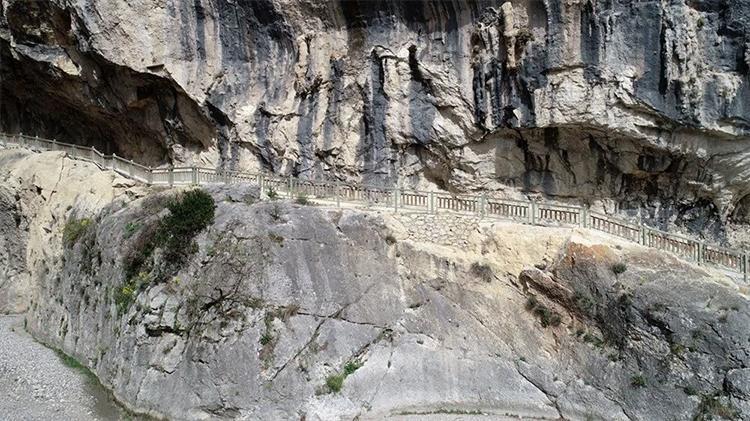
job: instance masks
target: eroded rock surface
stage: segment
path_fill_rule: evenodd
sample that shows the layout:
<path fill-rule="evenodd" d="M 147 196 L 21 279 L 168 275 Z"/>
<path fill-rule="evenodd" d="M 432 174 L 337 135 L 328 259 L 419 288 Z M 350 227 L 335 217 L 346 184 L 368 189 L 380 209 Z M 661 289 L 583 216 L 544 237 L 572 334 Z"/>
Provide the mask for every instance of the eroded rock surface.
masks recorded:
<path fill-rule="evenodd" d="M 188 259 L 173 272 L 162 272 L 168 265 L 154 252 L 155 265 L 128 275 L 127 263 L 144 242 L 174 191 L 156 192 L 132 201 L 122 198 L 87 213 L 74 202 L 67 212 L 92 221 L 75 241 L 63 243 L 58 235 L 37 261 L 32 277 L 34 296 L 27 318 L 28 329 L 40 340 L 59 347 L 92 369 L 118 400 L 133 410 L 174 419 L 438 419 L 458 414 L 465 418 L 608 419 L 634 420 L 747 417 L 748 318 L 747 288 L 740 288 L 718 273 L 630 244 L 571 229 L 531 227 L 499 222 L 472 222 L 460 247 L 421 242 L 409 218 L 364 211 L 306 206 L 280 201 L 257 201 L 258 192 L 247 186 L 209 188 L 217 204 L 215 222 L 195 238 L 195 247 L 185 243 Z"/>
<path fill-rule="evenodd" d="M 1 91 L 0 118 L 4 130 L 24 131 L 88 144 L 150 163 L 197 163 L 237 169 L 259 168 L 306 177 L 321 176 L 388 184 L 401 180 L 408 184 L 462 190 L 485 188 L 513 194 L 516 189 L 605 204 L 607 208 L 640 209 L 645 220 L 664 225 L 673 223 L 722 238 L 727 220 L 747 221 L 750 171 L 747 152 L 750 147 L 749 6 L 745 0 L 648 2 L 576 0 L 524 1 L 350 1 L 284 0 L 222 1 L 152 0 L 136 2 L 54 0 L 42 2 L 3 0 L 0 16 Z"/>

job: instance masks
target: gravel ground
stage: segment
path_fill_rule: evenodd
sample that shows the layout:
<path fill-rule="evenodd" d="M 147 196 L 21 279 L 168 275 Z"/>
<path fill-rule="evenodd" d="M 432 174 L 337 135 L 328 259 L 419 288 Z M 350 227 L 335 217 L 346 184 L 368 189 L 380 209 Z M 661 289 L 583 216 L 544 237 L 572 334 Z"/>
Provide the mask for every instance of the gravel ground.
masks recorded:
<path fill-rule="evenodd" d="M 76 420 L 127 420 L 131 419 L 113 402 L 102 386 L 79 371 L 65 365 L 55 352 L 35 341 L 23 328 L 23 316 L 0 316 L 0 420 Z"/>

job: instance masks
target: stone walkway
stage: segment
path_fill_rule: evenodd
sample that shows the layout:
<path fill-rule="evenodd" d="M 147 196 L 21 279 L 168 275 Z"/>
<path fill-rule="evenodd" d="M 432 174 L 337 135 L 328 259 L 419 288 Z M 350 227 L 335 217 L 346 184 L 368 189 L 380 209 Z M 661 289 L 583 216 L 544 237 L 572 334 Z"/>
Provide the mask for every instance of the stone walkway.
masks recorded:
<path fill-rule="evenodd" d="M 28 421 L 67 420 L 85 421 L 90 420 L 131 420 L 113 401 L 103 387 L 77 369 L 65 365 L 55 352 L 35 341 L 23 328 L 23 316 L 0 316 L 0 420 Z"/>

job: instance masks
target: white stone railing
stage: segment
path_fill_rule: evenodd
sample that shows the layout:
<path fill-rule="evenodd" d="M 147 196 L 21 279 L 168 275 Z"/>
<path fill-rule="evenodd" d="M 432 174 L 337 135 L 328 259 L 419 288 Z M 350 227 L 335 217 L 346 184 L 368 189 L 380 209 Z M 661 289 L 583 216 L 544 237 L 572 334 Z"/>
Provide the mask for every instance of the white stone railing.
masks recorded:
<path fill-rule="evenodd" d="M 273 174 L 223 171 L 200 167 L 185 167 L 151 168 L 117 156 L 102 154 L 93 147 L 86 147 L 35 137 L 20 135 L 0 134 L 0 143 L 22 146 L 29 149 L 63 151 L 73 158 L 86 160 L 148 185 L 169 186 L 248 183 L 258 185 L 262 192 L 273 191 L 277 194 L 290 198 L 303 196 L 310 200 L 329 201 L 339 206 L 343 203 L 384 207 L 397 212 L 402 211 L 432 213 L 448 212 L 468 214 L 481 217 L 510 220 L 535 225 L 577 226 L 600 231 L 647 246 L 672 253 L 682 258 L 702 264 L 707 263 L 738 274 L 747 282 L 750 270 L 750 260 L 747 253 L 706 243 L 702 241 L 666 232 L 611 216 L 591 211 L 588 207 L 521 200 L 496 199 L 485 194 L 477 195 L 453 194 L 445 192 L 412 190 L 402 188 L 347 184 L 337 182 L 306 180 L 290 177 L 280 177 Z"/>

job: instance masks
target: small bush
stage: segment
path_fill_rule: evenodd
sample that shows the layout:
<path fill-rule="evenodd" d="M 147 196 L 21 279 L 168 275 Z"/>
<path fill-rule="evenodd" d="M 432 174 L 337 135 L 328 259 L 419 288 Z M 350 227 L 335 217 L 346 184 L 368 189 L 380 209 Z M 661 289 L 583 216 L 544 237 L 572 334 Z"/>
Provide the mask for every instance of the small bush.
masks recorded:
<path fill-rule="evenodd" d="M 740 411 L 733 406 L 730 401 L 726 403 L 722 401 L 721 396 L 717 394 L 712 396 L 703 396 L 700 405 L 698 409 L 698 413 L 694 419 L 698 421 L 711 420 L 718 418 L 730 420 L 738 420 L 741 414 Z"/>
<path fill-rule="evenodd" d="M 158 281 L 169 279 L 170 275 L 185 262 L 188 256 L 197 250 L 197 246 L 193 240 L 195 236 L 213 222 L 215 214 L 215 204 L 213 198 L 207 193 L 199 188 L 181 194 L 167 202 L 166 206 L 170 213 L 155 224 L 150 224 L 140 231 L 134 243 L 130 245 L 129 250 L 124 257 L 124 267 L 126 275 L 129 279 L 142 272 L 150 272 L 152 265 L 152 257 L 155 250 L 159 248 L 164 250 L 164 260 L 167 264 L 167 269 L 155 275 Z"/>
<path fill-rule="evenodd" d="M 640 375 L 636 375 L 631 378 L 631 386 L 632 386 L 636 388 L 641 388 L 646 386 L 646 381 L 645 379 L 642 375 L 638 374 Z"/>
<path fill-rule="evenodd" d="M 535 296 L 532 295 L 527 298 L 525 309 L 531 311 L 538 303 L 538 301 Z"/>
<path fill-rule="evenodd" d="M 542 327 L 557 326 L 561 323 L 561 317 L 558 313 L 551 310 L 545 306 L 540 306 L 535 307 L 534 312 L 538 317 L 541 323 Z"/>
<path fill-rule="evenodd" d="M 273 221 L 278 221 L 281 219 L 282 215 L 282 210 L 278 203 L 274 203 L 270 210 L 269 209 L 269 214 L 271 217 Z"/>
<path fill-rule="evenodd" d="M 141 272 L 123 285 L 119 289 L 115 290 L 114 300 L 120 316 L 126 313 L 131 304 L 135 301 L 135 299 L 142 288 L 153 282 L 151 276 L 145 272 Z"/>
<path fill-rule="evenodd" d="M 273 187 L 269 187 L 266 193 L 267 197 L 271 200 L 275 200 L 279 198 L 279 196 L 275 189 Z"/>
<path fill-rule="evenodd" d="M 68 247 L 72 247 L 77 241 L 86 231 L 92 223 L 91 219 L 85 218 L 80 219 L 70 219 L 65 225 L 63 231 L 63 241 L 64 245 Z"/>
<path fill-rule="evenodd" d="M 604 341 L 600 338 L 595 335 L 589 333 L 585 333 L 582 338 L 584 342 L 589 343 L 597 347 L 601 347 L 604 345 Z"/>
<path fill-rule="evenodd" d="M 300 194 L 302 195 L 298 195 L 295 200 L 295 203 L 301 205 L 310 205 L 312 204 L 306 195 Z"/>
<path fill-rule="evenodd" d="M 352 360 L 345 364 L 341 373 L 335 374 L 328 376 L 326 380 L 326 384 L 330 392 L 338 392 L 342 389 L 344 380 L 350 375 L 363 366 L 362 362 L 358 360 Z"/>
<path fill-rule="evenodd" d="M 269 332 L 266 332 L 261 336 L 259 341 L 261 345 L 266 345 L 270 344 L 273 340 L 274 339 L 273 335 Z"/>
<path fill-rule="evenodd" d="M 283 245 L 284 239 L 284 237 L 278 234 L 272 232 L 268 234 L 269 239 L 275 243 L 281 245 Z"/>
<path fill-rule="evenodd" d="M 354 360 L 356 361 L 351 361 L 346 363 L 344 367 L 344 372 L 347 376 L 353 374 L 357 369 L 361 368 L 363 364 L 359 361 Z"/>
<path fill-rule="evenodd" d="M 215 204 L 213 198 L 207 193 L 200 189 L 187 191 L 171 201 L 166 205 L 170 212 L 163 220 L 160 228 L 161 234 L 166 244 L 174 246 L 177 244 L 169 244 L 179 242 L 179 246 L 183 246 L 183 240 L 190 239 L 213 222 L 215 214 Z"/>
<path fill-rule="evenodd" d="M 326 384 L 330 391 L 334 392 L 338 392 L 342 389 L 344 380 L 346 376 L 345 372 L 340 374 L 336 374 L 328 376 L 326 380 Z"/>
<path fill-rule="evenodd" d="M 300 307 L 298 304 L 292 304 L 279 308 L 275 313 L 276 316 L 284 322 L 286 322 L 292 317 L 298 314 Z"/>
<path fill-rule="evenodd" d="M 481 264 L 475 261 L 471 266 L 471 272 L 480 279 L 485 282 L 489 283 L 495 279 L 494 273 L 490 266 L 486 264 Z"/>
<path fill-rule="evenodd" d="M 124 237 L 125 239 L 129 239 L 131 237 L 140 229 L 141 225 L 140 223 L 134 222 L 131 221 L 126 224 L 124 231 Z"/>
<path fill-rule="evenodd" d="M 698 395 L 698 391 L 694 388 L 691 386 L 685 386 L 683 389 L 684 393 L 689 396 L 693 396 Z"/>
<path fill-rule="evenodd" d="M 555 327 L 560 325 L 562 319 L 559 313 L 550 309 L 538 301 L 535 296 L 529 296 L 526 303 L 525 308 L 530 311 L 539 318 L 541 325 L 545 328 L 551 326 Z"/>
<path fill-rule="evenodd" d="M 611 269 L 614 274 L 617 275 L 624 273 L 627 269 L 627 267 L 625 263 L 619 262 L 612 265 Z"/>
<path fill-rule="evenodd" d="M 587 315 L 594 316 L 596 313 L 596 304 L 593 298 L 586 292 L 576 291 L 573 298 L 579 310 L 583 313 Z"/>

